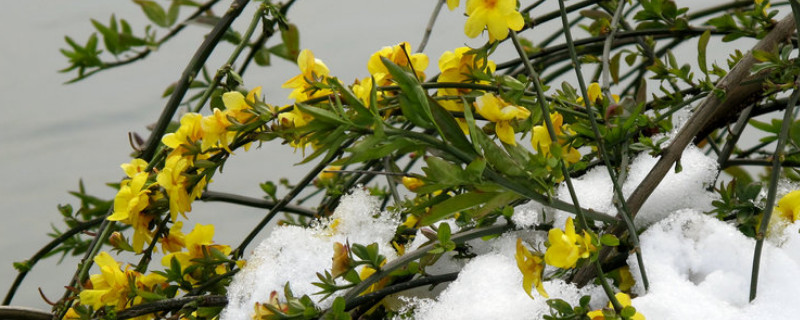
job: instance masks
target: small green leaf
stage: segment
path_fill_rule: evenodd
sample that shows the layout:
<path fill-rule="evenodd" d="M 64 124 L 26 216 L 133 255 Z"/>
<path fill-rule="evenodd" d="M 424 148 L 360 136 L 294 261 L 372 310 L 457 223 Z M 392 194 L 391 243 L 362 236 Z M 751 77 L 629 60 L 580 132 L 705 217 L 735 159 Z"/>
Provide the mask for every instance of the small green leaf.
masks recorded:
<path fill-rule="evenodd" d="M 708 73 L 706 57 L 706 51 L 709 40 L 711 35 L 710 30 L 706 30 L 700 37 L 698 43 L 698 62 L 700 69 L 704 74 Z"/>
<path fill-rule="evenodd" d="M 257 65 L 262 66 L 269 66 L 271 62 L 270 59 L 270 52 L 268 48 L 262 48 L 258 50 L 257 50 L 255 54 L 254 55 L 254 60 Z"/>
<path fill-rule="evenodd" d="M 423 215 L 420 220 L 420 225 L 429 225 L 440 220 L 444 219 L 457 212 L 471 208 L 484 203 L 497 196 L 497 193 L 491 192 L 482 193 L 480 192 L 469 192 L 454 196 L 435 205 L 431 209 L 428 213 Z"/>
<path fill-rule="evenodd" d="M 159 4 L 154 1 L 146 0 L 134 0 L 134 2 L 140 6 L 147 17 L 151 21 L 157 25 L 161 27 L 169 27 L 169 22 L 165 11 Z"/>
<path fill-rule="evenodd" d="M 603 245 L 608 246 L 618 246 L 620 242 L 619 241 L 619 240 L 615 235 L 611 234 L 605 234 L 601 236 L 600 241 Z"/>
<path fill-rule="evenodd" d="M 285 46 L 288 57 L 292 60 L 296 60 L 298 55 L 300 51 L 299 38 L 300 37 L 298 28 L 293 24 L 289 23 L 287 29 L 281 29 L 281 37 Z"/>

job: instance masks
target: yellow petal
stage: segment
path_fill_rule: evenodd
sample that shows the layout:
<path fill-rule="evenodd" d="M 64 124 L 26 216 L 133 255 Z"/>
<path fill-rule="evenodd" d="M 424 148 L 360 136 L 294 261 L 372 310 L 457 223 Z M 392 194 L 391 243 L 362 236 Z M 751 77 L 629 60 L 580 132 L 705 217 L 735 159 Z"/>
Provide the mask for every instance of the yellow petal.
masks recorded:
<path fill-rule="evenodd" d="M 457 7 L 459 6 L 459 1 L 461 0 L 447 0 L 448 9 L 452 11 L 453 10 Z"/>
<path fill-rule="evenodd" d="M 599 99 L 602 100 L 602 94 L 600 85 L 596 82 L 592 82 L 589 86 L 587 90 L 587 94 L 590 102 L 593 103 Z"/>
<path fill-rule="evenodd" d="M 495 131 L 499 139 L 503 142 L 512 146 L 516 146 L 515 135 L 513 129 L 508 121 L 501 121 L 496 123 Z"/>

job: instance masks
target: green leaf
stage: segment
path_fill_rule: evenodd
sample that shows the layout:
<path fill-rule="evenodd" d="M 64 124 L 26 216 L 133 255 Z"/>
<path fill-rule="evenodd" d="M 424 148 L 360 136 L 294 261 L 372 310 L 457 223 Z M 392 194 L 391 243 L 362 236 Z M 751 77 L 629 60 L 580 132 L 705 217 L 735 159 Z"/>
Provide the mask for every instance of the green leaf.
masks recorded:
<path fill-rule="evenodd" d="M 484 156 L 488 163 L 500 172 L 510 176 L 520 176 L 525 175 L 521 165 L 515 161 L 501 148 L 489 139 L 483 131 L 478 130 L 475 135 L 478 139 L 482 147 Z"/>
<path fill-rule="evenodd" d="M 435 100 L 427 96 L 434 121 L 437 128 L 445 141 L 449 143 L 458 149 L 472 156 L 476 156 L 476 152 L 471 143 L 466 138 L 464 133 L 458 123 L 449 111 L 448 111 Z"/>
<path fill-rule="evenodd" d="M 611 58 L 609 63 L 610 73 L 612 79 L 615 84 L 619 83 L 619 78 L 620 60 L 622 52 L 619 52 L 612 57 Z"/>
<path fill-rule="evenodd" d="M 440 220 L 444 219 L 457 212 L 468 209 L 486 202 L 498 195 L 498 193 L 492 192 L 483 193 L 481 192 L 469 192 L 454 196 L 435 205 L 431 209 L 428 213 L 423 215 L 420 220 L 420 225 L 429 225 Z"/>
<path fill-rule="evenodd" d="M 183 1 L 181 0 L 172 0 L 172 2 L 167 12 L 166 19 L 168 26 L 170 26 L 174 25 L 177 20 L 179 15 L 180 7 Z"/>
<path fill-rule="evenodd" d="M 296 60 L 298 56 L 300 51 L 299 38 L 300 37 L 298 28 L 293 24 L 289 23 L 287 29 L 281 29 L 281 37 L 285 46 L 287 55 L 292 60 Z"/>
<path fill-rule="evenodd" d="M 705 74 L 708 73 L 706 57 L 706 49 L 711 35 L 710 30 L 706 30 L 700 37 L 698 43 L 698 62 L 700 70 Z"/>
<path fill-rule="evenodd" d="M 433 119 L 427 95 L 416 77 L 391 61 L 385 57 L 381 57 L 382 62 L 387 68 L 393 78 L 401 88 L 400 101 L 401 110 L 404 116 L 415 125 L 422 128 L 431 129 L 435 127 L 432 123 Z"/>
<path fill-rule="evenodd" d="M 262 48 L 258 50 L 257 50 L 255 54 L 254 55 L 254 60 L 257 65 L 262 66 L 269 66 L 271 62 L 270 59 L 270 52 L 268 48 Z"/>
<path fill-rule="evenodd" d="M 429 157 L 425 160 L 428 166 L 422 169 L 430 179 L 439 184 L 450 186 L 460 185 L 464 181 L 461 167 L 438 157 Z"/>
<path fill-rule="evenodd" d="M 118 44 L 119 44 L 119 35 L 116 26 L 116 19 L 112 14 L 110 26 L 108 28 L 96 20 L 92 19 L 91 18 L 91 22 L 95 28 L 100 32 L 103 37 L 103 41 L 105 46 L 108 51 L 114 55 L 116 55 L 120 52 Z"/>
<path fill-rule="evenodd" d="M 147 17 L 151 21 L 157 25 L 165 28 L 170 26 L 167 16 L 167 14 L 163 8 L 159 4 L 154 1 L 146 0 L 134 0 L 134 2 L 140 6 Z"/>
<path fill-rule="evenodd" d="M 619 240 L 615 235 L 611 234 L 605 234 L 601 236 L 600 241 L 603 245 L 608 246 L 618 246 L 620 242 L 619 241 Z"/>
<path fill-rule="evenodd" d="M 314 118 L 314 120 L 318 120 L 329 124 L 350 126 L 351 124 L 346 121 L 333 112 L 317 107 L 312 106 L 299 103 L 295 105 L 295 108 L 299 108 L 302 112 L 312 115 Z"/>
<path fill-rule="evenodd" d="M 438 225 L 438 229 L 437 236 L 440 242 L 440 243 L 444 244 L 450 241 L 451 233 L 451 229 L 449 224 L 445 222 L 443 222 Z"/>

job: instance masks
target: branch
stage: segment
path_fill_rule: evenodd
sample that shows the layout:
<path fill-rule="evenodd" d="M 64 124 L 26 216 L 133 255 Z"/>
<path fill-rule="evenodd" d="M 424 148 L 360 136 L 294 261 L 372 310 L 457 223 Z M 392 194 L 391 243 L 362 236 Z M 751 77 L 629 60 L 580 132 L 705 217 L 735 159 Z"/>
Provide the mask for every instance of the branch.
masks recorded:
<path fill-rule="evenodd" d="M 210 296 L 194 297 L 183 297 L 164 300 L 143 304 L 137 305 L 133 307 L 117 312 L 117 319 L 128 319 L 157 312 L 164 311 L 176 310 L 181 308 L 185 305 L 191 303 L 196 302 L 198 307 L 218 307 L 227 305 L 228 301 L 226 296 L 220 295 L 208 295 Z"/>
<path fill-rule="evenodd" d="M 151 159 L 160 143 L 161 138 L 187 91 L 190 84 L 204 64 L 216 46 L 220 41 L 233 22 L 243 10 L 249 1 L 245 0 L 235 0 L 230 8 L 213 29 L 206 37 L 204 41 L 197 50 L 178 81 L 173 92 L 170 97 L 151 133 L 146 143 L 146 147 L 138 157 L 147 161 Z"/>
<path fill-rule="evenodd" d="M 35 309 L 25 307 L 7 306 L 0 306 L 0 319 L 7 320 L 52 320 L 53 316 L 51 313 Z"/>
<path fill-rule="evenodd" d="M 653 168 L 630 196 L 627 201 L 632 219 L 636 215 L 646 201 L 673 165 L 681 156 L 684 149 L 699 133 L 717 118 L 725 115 L 736 114 L 743 108 L 750 104 L 752 96 L 759 95 L 762 91 L 761 81 L 751 81 L 757 79 L 759 75 L 751 76 L 750 71 L 756 60 L 751 53 L 755 50 L 769 51 L 779 43 L 787 39 L 794 32 L 794 21 L 791 16 L 787 16 L 775 25 L 774 29 L 753 47 L 731 70 L 727 75 L 717 82 L 716 89 L 725 93 L 725 100 L 721 100 L 714 94 L 708 95 L 673 139 L 671 144 L 662 151 L 661 156 Z M 590 268 L 582 268 L 573 276 L 573 281 L 581 287 L 586 284 L 595 276 Z M 624 226 L 617 225 L 606 231 L 619 236 L 625 232 Z M 599 259 L 604 262 L 610 255 L 612 251 L 609 247 L 604 247 L 600 253 Z M 632 249 L 638 251 L 638 247 Z"/>
<path fill-rule="evenodd" d="M 277 203 L 273 201 L 249 197 L 229 193 L 210 191 L 206 191 L 201 196 L 199 200 L 209 202 L 223 202 L 237 204 L 256 208 L 267 209 L 272 209 L 276 207 Z M 283 207 L 282 211 L 286 212 L 293 213 L 312 218 L 316 217 L 316 212 L 303 207 L 288 204 Z"/>
<path fill-rule="evenodd" d="M 80 223 L 72 229 L 68 230 L 61 235 L 51 241 L 26 261 L 28 269 L 19 272 L 3 301 L 2 305 L 9 305 L 11 302 L 16 291 L 28 273 L 39 260 L 43 258 L 64 241 L 79 233 L 98 225 L 106 218 L 104 217 L 101 217 Z"/>
<path fill-rule="evenodd" d="M 102 67 L 83 74 L 67 82 L 68 83 L 73 83 L 88 77 L 99 72 L 126 65 L 145 58 L 151 53 L 159 48 L 163 44 L 179 33 L 181 31 L 193 20 L 208 10 L 220 0 L 212 0 L 198 7 L 197 10 L 188 17 L 182 22 L 172 29 L 163 37 L 156 42 L 155 46 L 149 47 L 139 52 L 135 55 L 122 60 L 109 63 L 104 63 Z"/>

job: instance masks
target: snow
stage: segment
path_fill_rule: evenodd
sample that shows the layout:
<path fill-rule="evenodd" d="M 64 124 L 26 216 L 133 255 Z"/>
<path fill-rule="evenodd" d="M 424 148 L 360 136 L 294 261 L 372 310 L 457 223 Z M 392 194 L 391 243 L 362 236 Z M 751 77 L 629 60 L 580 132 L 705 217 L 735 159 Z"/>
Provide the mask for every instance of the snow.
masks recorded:
<path fill-rule="evenodd" d="M 757 299 L 749 304 L 748 297 L 755 240 L 743 236 L 735 227 L 695 210 L 679 210 L 665 219 L 655 224 L 642 234 L 640 239 L 643 256 L 651 287 L 649 292 L 645 293 L 637 272 L 632 272 L 637 282 L 634 291 L 642 295 L 633 300 L 633 305 L 650 320 L 667 319 L 700 318 L 705 320 L 724 319 L 795 319 L 800 312 L 800 305 L 795 302 L 793 297 L 800 295 L 800 267 L 796 245 L 800 238 L 797 234 L 798 225 L 794 225 L 784 230 L 795 235 L 781 248 L 766 241 L 762 255 Z M 628 261 L 632 270 L 637 270 L 635 257 L 631 256 Z"/>
<path fill-rule="evenodd" d="M 776 224 L 770 229 L 762 257 L 758 297 L 750 303 L 748 296 L 755 240 L 744 236 L 732 225 L 705 214 L 715 196 L 707 190 L 717 171 L 716 162 L 691 145 L 683 154 L 681 173 L 670 172 L 643 207 L 636 219 L 637 227 L 647 230 L 640 235 L 641 248 L 650 283 L 650 291 L 644 292 L 634 255 L 627 261 L 635 281 L 632 305 L 648 319 L 795 319 L 800 312 L 800 305 L 794 301 L 800 294 L 800 222 Z M 534 300 L 522 290 L 522 277 L 514 258 L 516 239 L 520 237 L 529 248 L 544 252 L 547 232 L 531 230 L 536 224 L 551 222 L 558 228 L 569 214 L 545 208 L 541 204 L 529 203 L 517 207 L 511 219 L 517 229 L 486 241 L 478 239 L 467 242 L 476 256 L 471 259 L 456 259 L 451 251 L 425 270 L 432 275 L 461 271 L 454 282 L 438 285 L 431 291 L 426 287 L 416 288 L 387 297 L 387 304 L 416 319 L 539 319 L 550 312 L 545 299 L 533 290 Z M 332 217 L 311 228 L 287 226 L 277 228 L 255 250 L 243 271 L 236 275 L 229 291 L 229 306 L 223 311 L 222 319 L 250 319 L 254 303 L 266 301 L 271 291 L 280 291 L 289 280 L 296 295 L 309 295 L 323 308 L 329 307 L 333 297 L 319 302 L 318 288 L 312 285 L 317 279 L 315 274 L 330 268 L 334 242 L 368 244 L 376 242 L 389 261 L 397 258 L 390 242 L 400 221 L 390 213 L 378 211 L 378 200 L 359 188 L 344 198 Z M 582 206 L 611 214 L 617 213 L 611 201 L 612 185 L 605 168 L 597 167 L 573 181 Z M 580 288 L 556 278 L 543 282 L 551 298 L 559 298 L 575 305 L 583 295 L 592 296 L 591 308 L 599 308 L 607 304 L 607 297 L 597 285 Z M 628 196 L 656 162 L 656 158 L 643 154 L 632 160 L 623 190 Z M 406 250 L 411 251 L 430 241 L 420 232 Z M 570 200 L 563 185 L 556 194 L 565 201 Z M 545 278 L 552 277 L 557 270 L 548 266 L 545 270 Z M 781 193 L 790 192 L 792 185 L 782 183 Z M 459 229 L 453 220 L 446 220 L 454 232 Z"/>
<path fill-rule="evenodd" d="M 379 243 L 379 252 L 390 260 L 397 257 L 390 243 L 399 222 L 390 215 L 385 213 L 378 215 L 379 200 L 369 195 L 367 191 L 357 188 L 351 194 L 343 197 L 339 206 L 329 220 L 323 221 L 313 228 L 304 228 L 296 226 L 286 226 L 275 228 L 267 239 L 259 244 L 243 269 L 235 277 L 229 288 L 228 297 L 229 303 L 221 315 L 221 319 L 251 319 L 255 302 L 266 302 L 272 291 L 278 291 L 282 298 L 284 285 L 290 281 L 292 291 L 297 296 L 308 295 L 317 299 L 321 307 L 328 307 L 332 303 L 333 297 L 319 302 L 320 295 L 312 295 L 321 289 L 311 284 L 319 281 L 316 275 L 330 269 L 333 255 L 333 246 L 334 242 L 367 244 Z"/>
<path fill-rule="evenodd" d="M 662 219 L 673 212 L 680 209 L 693 208 L 703 211 L 712 210 L 711 202 L 715 199 L 715 194 L 707 190 L 716 177 L 718 169 L 716 160 L 703 154 L 696 146 L 690 145 L 684 152 L 681 159 L 682 169 L 679 173 L 675 173 L 674 166 L 667 174 L 659 185 L 641 208 L 634 221 L 639 228 L 644 227 Z M 599 166 L 590 170 L 582 176 L 572 180 L 581 207 L 616 215 L 617 211 L 612 201 L 613 197 L 613 185 L 606 168 Z M 659 159 L 643 153 L 634 158 L 628 169 L 627 178 L 622 186 L 624 197 L 630 196 Z M 567 185 L 563 182 L 558 189 L 558 198 L 568 203 L 572 203 Z M 555 227 L 563 227 L 566 220 L 571 214 L 561 211 L 555 214 L 553 218 Z"/>

